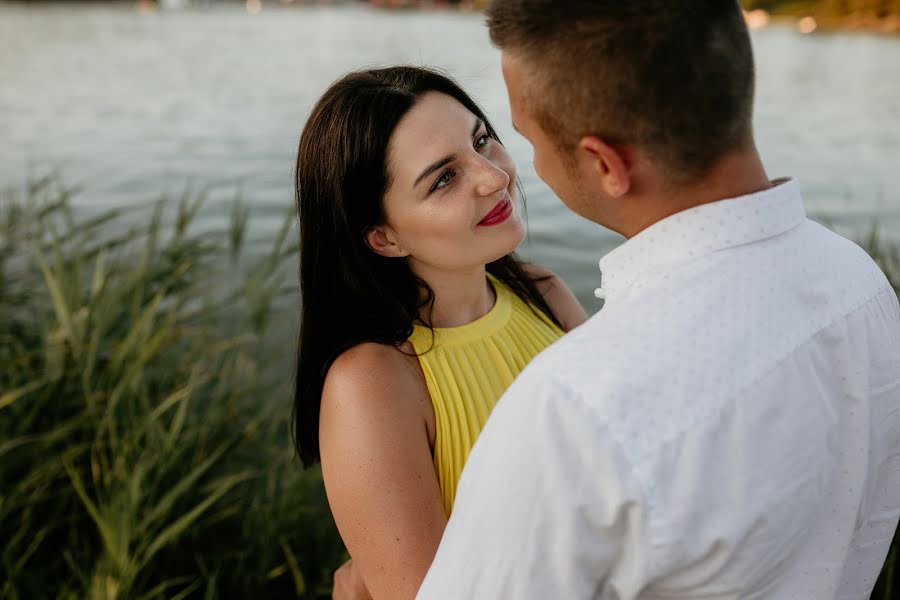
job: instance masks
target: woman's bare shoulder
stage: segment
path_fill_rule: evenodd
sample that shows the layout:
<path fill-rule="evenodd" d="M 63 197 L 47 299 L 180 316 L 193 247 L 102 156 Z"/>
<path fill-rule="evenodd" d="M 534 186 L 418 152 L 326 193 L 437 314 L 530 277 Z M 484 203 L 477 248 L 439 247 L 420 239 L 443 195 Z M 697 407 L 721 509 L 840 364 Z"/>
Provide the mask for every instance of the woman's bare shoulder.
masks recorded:
<path fill-rule="evenodd" d="M 398 347 L 366 341 L 341 353 L 328 370 L 322 391 L 322 406 L 323 418 L 332 409 L 342 414 L 349 412 L 363 416 L 370 411 L 386 417 L 394 413 L 408 413 L 410 406 L 417 406 L 429 399 L 426 385 L 416 358 L 408 344 Z"/>
<path fill-rule="evenodd" d="M 570 331 L 587 320 L 587 315 L 580 303 L 572 292 L 562 279 L 548 268 L 531 263 L 523 263 L 523 270 L 533 278 L 536 287 L 566 331 Z"/>

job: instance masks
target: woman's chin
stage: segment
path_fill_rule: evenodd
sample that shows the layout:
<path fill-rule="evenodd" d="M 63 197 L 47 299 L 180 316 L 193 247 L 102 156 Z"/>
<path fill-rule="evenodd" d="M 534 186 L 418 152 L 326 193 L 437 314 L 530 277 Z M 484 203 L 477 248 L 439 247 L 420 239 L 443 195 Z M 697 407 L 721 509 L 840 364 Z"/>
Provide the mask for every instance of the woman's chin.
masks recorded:
<path fill-rule="evenodd" d="M 513 216 L 508 222 L 503 224 L 502 239 L 498 239 L 498 242 L 485 263 L 492 262 L 512 253 L 518 248 L 525 238 L 525 230 L 524 223 L 517 216 Z M 501 231 L 497 230 L 498 237 L 500 237 Z"/>
<path fill-rule="evenodd" d="M 509 220 L 508 225 L 512 231 L 511 232 L 511 236 L 514 240 L 514 245 L 512 251 L 520 244 L 524 241 L 526 233 L 525 223 L 519 216 L 518 214 L 514 214 Z"/>

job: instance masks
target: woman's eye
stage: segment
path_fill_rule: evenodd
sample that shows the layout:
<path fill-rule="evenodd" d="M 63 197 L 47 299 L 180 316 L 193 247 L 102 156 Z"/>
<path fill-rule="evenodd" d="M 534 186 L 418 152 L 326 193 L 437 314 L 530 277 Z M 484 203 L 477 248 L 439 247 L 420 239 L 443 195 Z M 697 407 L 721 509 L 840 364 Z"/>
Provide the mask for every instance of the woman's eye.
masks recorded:
<path fill-rule="evenodd" d="M 485 146 L 490 138 L 490 137 L 486 132 L 477 138 L 474 146 L 477 150 Z"/>
<path fill-rule="evenodd" d="M 432 187 L 431 191 L 433 191 L 446 186 L 451 180 L 455 175 L 454 171 L 448 169 L 437 179 Z"/>

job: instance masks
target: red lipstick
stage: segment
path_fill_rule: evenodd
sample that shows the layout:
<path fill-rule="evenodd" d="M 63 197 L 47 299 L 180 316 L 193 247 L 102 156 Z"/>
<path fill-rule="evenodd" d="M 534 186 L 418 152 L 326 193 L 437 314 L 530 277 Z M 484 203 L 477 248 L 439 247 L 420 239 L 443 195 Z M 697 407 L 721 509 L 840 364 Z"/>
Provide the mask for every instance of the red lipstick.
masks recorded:
<path fill-rule="evenodd" d="M 478 224 L 480 226 L 491 226 L 500 224 L 507 220 L 513 213 L 513 206 L 510 198 L 508 195 L 496 205 Z"/>

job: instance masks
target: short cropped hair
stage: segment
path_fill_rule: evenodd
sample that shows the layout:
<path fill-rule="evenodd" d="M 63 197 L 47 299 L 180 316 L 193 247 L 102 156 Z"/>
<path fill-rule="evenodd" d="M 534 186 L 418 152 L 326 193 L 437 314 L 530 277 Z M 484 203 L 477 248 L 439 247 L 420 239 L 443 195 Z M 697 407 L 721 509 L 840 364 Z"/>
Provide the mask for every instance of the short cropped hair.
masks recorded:
<path fill-rule="evenodd" d="M 737 0 L 493 0 L 486 12 L 491 39 L 496 46 L 515 55 L 524 68 L 525 107 L 561 149 L 572 149 L 584 135 L 595 135 L 611 143 L 632 143 L 645 149 L 655 161 L 681 181 L 705 176 L 722 156 L 752 141 L 752 118 L 755 74 L 750 37 Z"/>

